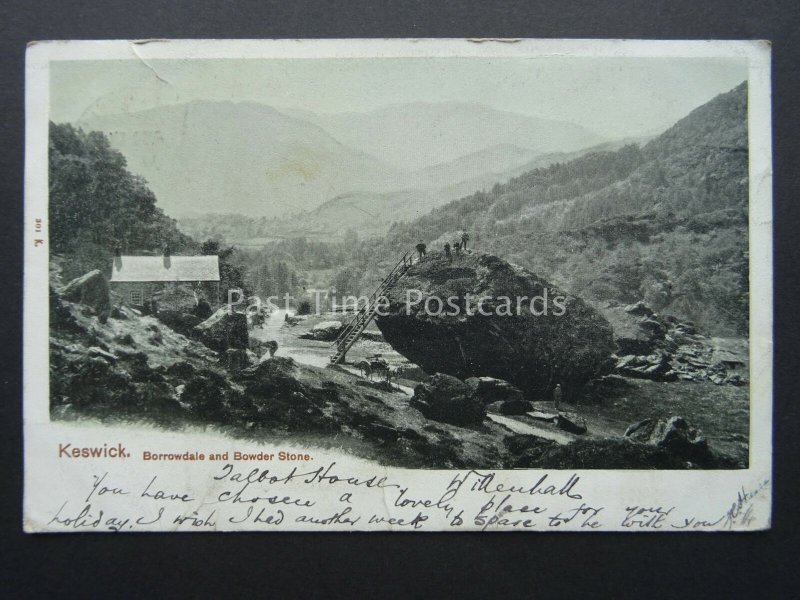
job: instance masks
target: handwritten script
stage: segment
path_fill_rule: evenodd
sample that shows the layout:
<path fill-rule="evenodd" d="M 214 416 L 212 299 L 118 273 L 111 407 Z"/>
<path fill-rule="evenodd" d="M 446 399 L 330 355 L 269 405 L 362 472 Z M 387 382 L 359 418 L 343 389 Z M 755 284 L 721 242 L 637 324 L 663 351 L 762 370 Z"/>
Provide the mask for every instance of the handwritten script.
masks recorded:
<path fill-rule="evenodd" d="M 417 530 L 432 529 L 493 531 L 514 530 L 585 530 L 608 529 L 640 531 L 724 529 L 746 528 L 754 523 L 756 501 L 769 486 L 766 478 L 750 488 L 742 488 L 730 504 L 703 515 L 689 512 L 676 505 L 657 505 L 593 500 L 592 486 L 577 473 L 528 471 L 515 473 L 473 470 L 461 471 L 434 478 L 440 485 L 421 485 L 413 473 L 406 479 L 396 474 L 354 474 L 334 461 L 320 466 L 254 468 L 248 464 L 230 462 L 216 466 L 203 474 L 204 480 L 181 486 L 159 474 L 150 474 L 134 484 L 129 473 L 104 471 L 92 474 L 78 494 L 59 501 L 54 506 L 46 528 L 51 531 L 143 531 L 312 529 L 319 530 Z"/>

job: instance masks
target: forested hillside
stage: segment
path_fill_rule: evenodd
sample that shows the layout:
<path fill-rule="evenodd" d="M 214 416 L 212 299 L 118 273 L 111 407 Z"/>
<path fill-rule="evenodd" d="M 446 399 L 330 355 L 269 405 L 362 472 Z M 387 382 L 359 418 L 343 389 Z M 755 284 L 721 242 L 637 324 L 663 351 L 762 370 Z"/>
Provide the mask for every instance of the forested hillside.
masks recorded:
<path fill-rule="evenodd" d="M 658 310 L 693 320 L 708 330 L 721 335 L 747 332 L 747 204 L 748 200 L 747 105 L 746 83 L 698 108 L 660 136 L 640 148 L 632 144 L 614 152 L 596 152 L 566 163 L 534 170 L 493 187 L 489 192 L 479 192 L 448 204 L 411 223 L 394 226 L 389 235 L 389 247 L 408 248 L 421 239 L 435 246 L 456 238 L 458 230 L 468 230 L 477 248 L 494 253 L 532 269 L 575 293 L 594 300 L 617 300 L 623 302 L 645 299 Z"/>
<path fill-rule="evenodd" d="M 380 192 L 361 191 L 341 193 L 327 200 L 312 211 L 303 211 L 278 218 L 259 217 L 232 213 L 210 213 L 180 216 L 177 223 L 181 230 L 197 239 L 219 236 L 231 243 L 241 246 L 251 246 L 276 240 L 301 237 L 327 241 L 344 238 L 348 230 L 358 231 L 361 237 L 385 235 L 394 222 L 408 222 L 428 214 L 431 210 L 479 189 L 491 188 L 494 184 L 559 162 L 563 163 L 593 152 L 617 150 L 630 141 L 618 140 L 575 151 L 540 154 L 529 160 L 523 160 L 530 153 L 510 144 L 498 145 L 447 163 L 438 164 L 408 176 L 404 189 Z M 468 172 L 474 173 L 469 178 L 458 180 Z"/>
<path fill-rule="evenodd" d="M 105 272 L 109 270 L 114 250 L 118 244 L 125 253 L 158 252 L 168 243 L 174 253 L 198 253 L 200 248 L 195 241 L 178 230 L 173 219 L 166 216 L 156 204 L 156 198 L 143 179 L 128 172 L 124 156 L 111 148 L 105 135 L 97 132 L 87 133 L 68 124 L 51 124 L 49 147 L 49 220 L 51 253 L 66 255 L 70 259 L 64 262 L 66 277 L 77 276 L 97 267 Z"/>

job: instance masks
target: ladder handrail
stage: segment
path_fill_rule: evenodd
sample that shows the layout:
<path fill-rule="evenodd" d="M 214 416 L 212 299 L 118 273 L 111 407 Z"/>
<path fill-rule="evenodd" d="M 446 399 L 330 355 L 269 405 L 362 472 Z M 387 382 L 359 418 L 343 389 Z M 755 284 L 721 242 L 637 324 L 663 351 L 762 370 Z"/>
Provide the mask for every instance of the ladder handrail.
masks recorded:
<path fill-rule="evenodd" d="M 332 345 L 337 348 L 337 353 L 342 342 L 365 321 L 364 326 L 372 319 L 367 315 L 375 306 L 375 300 L 389 287 L 388 282 L 395 274 L 401 266 L 406 267 L 413 265 L 413 254 L 407 251 L 383 279 L 379 285 L 367 299 L 367 301 L 357 312 L 347 325 L 343 329 Z"/>
<path fill-rule="evenodd" d="M 368 297 L 367 301 L 357 312 L 348 324 L 342 331 L 333 343 L 337 348 L 352 332 L 365 325 L 370 319 L 370 312 L 374 309 L 375 305 L 374 300 L 389 287 L 389 281 L 395 274 L 401 265 L 408 265 L 407 261 L 408 255 L 407 252 L 384 278 L 374 292 Z"/>

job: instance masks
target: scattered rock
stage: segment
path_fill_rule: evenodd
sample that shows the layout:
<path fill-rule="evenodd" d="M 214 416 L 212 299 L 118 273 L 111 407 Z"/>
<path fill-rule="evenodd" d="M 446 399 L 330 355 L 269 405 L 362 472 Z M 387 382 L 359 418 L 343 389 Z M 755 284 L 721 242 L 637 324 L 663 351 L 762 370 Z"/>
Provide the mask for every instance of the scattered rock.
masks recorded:
<path fill-rule="evenodd" d="M 187 402 L 189 406 L 189 410 L 201 418 L 217 422 L 225 417 L 224 391 L 226 387 L 224 379 L 212 371 L 203 370 L 188 380 L 181 395 L 181 399 Z"/>
<path fill-rule="evenodd" d="M 531 402 L 521 399 L 511 399 L 513 400 L 499 401 L 487 405 L 487 412 L 504 415 L 520 415 L 525 414 L 533 410 L 533 405 Z"/>
<path fill-rule="evenodd" d="M 607 304 L 599 308 L 604 317 L 611 323 L 614 333 L 614 341 L 619 355 L 648 355 L 660 348 L 665 339 L 667 328 L 657 315 L 642 302 L 623 307 L 614 304 Z"/>
<path fill-rule="evenodd" d="M 95 346 L 91 346 L 87 350 L 88 355 L 96 357 L 101 358 L 112 364 L 117 361 L 118 357 L 113 354 Z"/>
<path fill-rule="evenodd" d="M 276 354 L 278 350 L 278 342 L 273 340 L 264 341 L 256 338 L 250 338 L 248 346 L 251 351 L 262 360 L 266 360 Z"/>
<path fill-rule="evenodd" d="M 639 302 L 623 307 L 625 312 L 633 315 L 647 317 L 651 317 L 655 314 L 653 310 L 646 306 L 643 301 L 637 301 Z"/>
<path fill-rule="evenodd" d="M 200 299 L 195 307 L 193 315 L 201 321 L 208 319 L 213 313 L 211 306 L 206 300 Z"/>
<path fill-rule="evenodd" d="M 420 411 L 427 418 L 457 425 L 480 424 L 486 416 L 486 406 L 474 393 L 472 388 L 455 377 L 438 372 L 427 381 L 416 386 L 414 390 L 414 395 L 410 401 L 410 406 Z"/>
<path fill-rule="evenodd" d="M 532 410 L 527 415 L 536 420 L 550 423 L 555 424 L 556 420 L 560 414 L 554 413 L 544 412 L 537 410 Z"/>
<path fill-rule="evenodd" d="M 147 354 L 143 352 L 133 352 L 131 353 L 121 354 L 119 359 L 121 364 L 130 376 L 133 381 L 139 382 L 161 383 L 164 379 L 163 374 L 167 370 L 155 369 L 150 367 Z"/>
<path fill-rule="evenodd" d="M 303 316 L 298 315 L 292 316 L 286 313 L 284 318 L 284 322 L 290 326 L 294 326 L 304 321 L 309 317 Z"/>
<path fill-rule="evenodd" d="M 163 323 L 176 332 L 190 338 L 197 338 L 197 332 L 194 328 L 203 321 L 194 314 L 186 313 L 174 310 L 159 310 L 156 316 Z"/>
<path fill-rule="evenodd" d="M 76 319 L 70 310 L 64 305 L 59 296 L 51 286 L 49 289 L 49 304 L 50 328 L 57 329 L 74 333 L 78 333 L 83 331 L 82 327 L 78 324 Z"/>
<path fill-rule="evenodd" d="M 248 350 L 233 348 L 229 348 L 225 353 L 224 357 L 226 369 L 230 372 L 238 372 L 250 366 L 250 359 L 248 355 Z"/>
<path fill-rule="evenodd" d="M 114 338 L 116 342 L 124 345 L 133 346 L 135 345 L 135 340 L 129 332 L 125 334 L 119 335 Z"/>
<path fill-rule="evenodd" d="M 111 312 L 110 317 L 119 320 L 126 320 L 129 318 L 127 314 L 121 310 L 119 306 L 113 306 Z"/>
<path fill-rule="evenodd" d="M 510 406 L 515 403 L 518 405 L 524 401 L 523 392 L 518 388 L 503 380 L 490 377 L 473 377 L 465 380 L 465 384 L 471 388 L 473 394 L 481 400 L 486 405 L 493 404 L 499 402 L 508 402 Z M 505 414 L 513 414 L 511 413 L 502 413 Z"/>
<path fill-rule="evenodd" d="M 60 296 L 67 301 L 79 303 L 88 307 L 97 315 L 100 323 L 105 323 L 111 314 L 112 307 L 108 283 L 100 270 L 93 270 L 71 281 L 60 290 Z"/>
<path fill-rule="evenodd" d="M 647 379 L 659 381 L 674 381 L 678 379 L 678 375 L 672 368 L 669 354 L 660 351 L 647 356 L 635 356 L 631 355 L 622 357 L 617 363 L 615 372 L 628 377 Z"/>
<path fill-rule="evenodd" d="M 308 339 L 320 341 L 335 341 L 344 326 L 341 321 L 325 321 L 315 325 L 311 330 L 302 334 L 298 337 L 302 339 Z"/>
<path fill-rule="evenodd" d="M 199 333 L 201 342 L 213 350 L 224 353 L 228 348 L 247 349 L 249 336 L 247 328 L 247 319 L 243 313 L 231 312 L 227 306 L 223 306 L 205 321 L 197 325 L 194 329 Z"/>
<path fill-rule="evenodd" d="M 747 345 L 738 339 L 707 338 L 697 332 L 695 325 L 690 322 L 683 322 L 672 316 L 661 317 L 641 301 L 625 307 L 620 307 L 612 301 L 599 308 L 613 326 L 616 345 L 619 356 L 615 369 L 616 373 L 629 377 L 648 379 L 659 381 L 699 381 L 708 380 L 718 385 L 746 385 Z"/>
<path fill-rule="evenodd" d="M 579 435 L 585 434 L 587 431 L 587 426 L 584 419 L 580 425 L 573 419 L 568 417 L 563 414 L 558 414 L 554 420 L 554 424 L 560 429 L 567 432 Z"/>
<path fill-rule="evenodd" d="M 167 366 L 167 374 L 183 379 L 188 379 L 192 377 L 196 374 L 197 370 L 192 364 L 184 361 L 180 361 Z"/>
<path fill-rule="evenodd" d="M 657 446 L 680 458 L 698 464 L 704 464 L 713 459 L 712 454 L 707 441 L 700 431 L 692 427 L 687 420 L 679 416 L 674 416 L 667 420 L 646 419 L 632 425 L 626 430 L 624 437 L 636 442 Z"/>

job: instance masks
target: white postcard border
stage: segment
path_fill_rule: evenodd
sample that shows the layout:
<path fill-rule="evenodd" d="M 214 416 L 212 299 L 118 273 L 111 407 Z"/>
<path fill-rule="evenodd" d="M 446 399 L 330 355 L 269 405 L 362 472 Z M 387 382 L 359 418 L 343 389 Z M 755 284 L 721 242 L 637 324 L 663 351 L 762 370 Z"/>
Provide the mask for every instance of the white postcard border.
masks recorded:
<path fill-rule="evenodd" d="M 554 56 L 563 57 L 696 57 L 745 58 L 749 64 L 748 103 L 750 158 L 750 462 L 747 470 L 719 471 L 495 471 L 494 481 L 528 488 L 545 474 L 555 485 L 567 486 L 571 476 L 580 478 L 581 499 L 603 508 L 600 530 L 641 531 L 674 530 L 764 529 L 770 527 L 772 464 L 772 198 L 770 45 L 762 41 L 511 40 L 219 40 L 32 42 L 27 52 L 26 103 L 24 330 L 24 404 L 25 472 L 24 527 L 27 532 L 106 530 L 110 527 L 63 527 L 53 520 L 63 498 L 81 498 L 94 475 L 120 467 L 110 460 L 97 460 L 93 466 L 60 463 L 54 448 L 63 435 L 93 441 L 122 437 L 131 448 L 169 448 L 176 435 L 145 428 L 96 428 L 49 422 L 48 340 L 47 152 L 49 101 L 49 65 L 52 61 L 137 59 L 144 61 L 171 58 L 304 58 L 473 56 L 498 57 Z M 209 499 L 225 485 L 212 477 L 220 472 L 206 465 L 148 465 L 132 460 L 115 477 L 138 492 L 151 471 L 174 488 L 183 486 L 199 498 L 184 509 L 208 509 Z M 336 463 L 341 476 L 386 478 L 409 490 L 407 497 L 438 499 L 460 478 L 479 477 L 465 471 L 423 471 L 378 467 L 354 459 L 352 466 Z M 224 511 L 218 512 L 213 530 L 409 530 L 397 522 L 322 523 L 287 521 L 274 527 L 257 523 L 226 523 Z M 396 492 L 355 486 L 351 491 L 362 512 L 406 519 L 414 510 L 397 504 Z M 676 511 L 658 527 L 625 525 L 629 507 L 671 507 Z M 412 529 L 461 531 L 483 529 L 468 520 L 453 526 L 454 513 L 429 507 L 429 518 Z M 118 510 L 119 520 L 140 518 L 144 524 L 153 514 L 137 500 L 127 508 L 109 494 L 101 501 L 109 503 L 104 518 Z M 320 517 L 347 504 L 325 487 L 307 486 L 301 491 L 316 500 Z M 462 481 L 459 509 L 469 516 L 487 501 L 482 492 L 468 493 L 469 481 Z M 204 530 L 188 522 L 130 526 L 130 530 Z M 529 528 L 536 530 L 569 530 L 594 529 L 576 520 L 552 526 L 543 521 Z M 550 495 L 554 510 L 570 510 L 581 503 Z M 495 524 L 490 531 L 528 528 Z M 752 507 L 750 520 L 738 518 L 745 507 Z M 319 462 L 337 460 L 321 452 Z M 225 444 L 215 439 L 208 449 Z M 681 529 L 681 519 L 694 520 Z"/>

